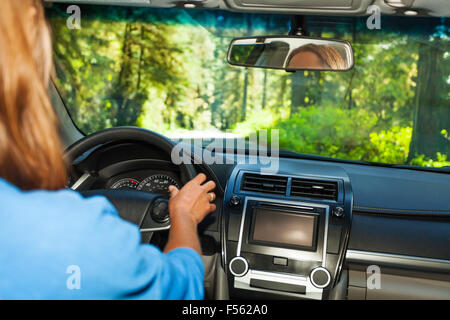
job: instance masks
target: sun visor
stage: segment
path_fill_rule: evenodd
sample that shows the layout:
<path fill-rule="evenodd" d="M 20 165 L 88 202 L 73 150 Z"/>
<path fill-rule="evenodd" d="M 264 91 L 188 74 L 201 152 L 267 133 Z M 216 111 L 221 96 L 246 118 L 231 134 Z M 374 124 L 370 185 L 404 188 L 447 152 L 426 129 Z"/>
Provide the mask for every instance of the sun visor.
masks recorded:
<path fill-rule="evenodd" d="M 260 12 L 272 12 L 287 13 L 312 14 L 351 15 L 360 14 L 362 15 L 366 13 L 367 7 L 374 1 L 368 0 L 298 0 L 226 0 L 226 2 L 232 9 L 236 10 Z"/>

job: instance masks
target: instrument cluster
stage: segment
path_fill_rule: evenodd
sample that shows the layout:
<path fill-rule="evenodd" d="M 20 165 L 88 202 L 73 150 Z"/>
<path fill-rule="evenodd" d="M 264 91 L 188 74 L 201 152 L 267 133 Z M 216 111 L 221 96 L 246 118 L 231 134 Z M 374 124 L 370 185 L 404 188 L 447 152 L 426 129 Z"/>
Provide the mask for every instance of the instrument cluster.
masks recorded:
<path fill-rule="evenodd" d="M 173 185 L 180 189 L 180 184 L 175 178 L 170 176 L 166 174 L 155 174 L 145 177 L 144 179 L 140 180 L 133 178 L 127 177 L 123 177 L 115 180 L 109 187 L 110 189 L 135 190 L 153 193 L 164 194 L 170 194 L 168 189 L 170 185 Z"/>

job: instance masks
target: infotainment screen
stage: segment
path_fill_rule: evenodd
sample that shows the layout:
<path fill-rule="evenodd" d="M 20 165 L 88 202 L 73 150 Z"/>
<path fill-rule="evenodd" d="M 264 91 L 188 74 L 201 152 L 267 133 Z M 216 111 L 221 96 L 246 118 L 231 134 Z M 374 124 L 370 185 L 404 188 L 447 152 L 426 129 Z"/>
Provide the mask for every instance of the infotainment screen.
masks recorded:
<path fill-rule="evenodd" d="M 260 242 L 292 246 L 298 246 L 315 250 L 315 235 L 317 223 L 317 216 L 308 214 L 271 209 L 272 208 L 254 207 L 252 232 L 250 238 L 250 242 Z"/>

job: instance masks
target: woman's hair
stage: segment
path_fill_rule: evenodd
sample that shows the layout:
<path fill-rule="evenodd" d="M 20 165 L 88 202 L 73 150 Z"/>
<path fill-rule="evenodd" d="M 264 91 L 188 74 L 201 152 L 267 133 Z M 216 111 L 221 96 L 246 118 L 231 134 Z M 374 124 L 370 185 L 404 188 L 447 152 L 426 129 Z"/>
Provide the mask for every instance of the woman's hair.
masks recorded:
<path fill-rule="evenodd" d="M 0 176 L 24 190 L 39 189 L 45 189 L 56 190 L 64 187 L 67 180 L 67 173 L 63 158 L 63 150 L 59 139 L 57 118 L 53 110 L 48 97 L 48 86 L 52 69 L 52 48 L 49 28 L 45 19 L 43 6 L 40 0 L 2 0 L 0 14 Z"/>
<path fill-rule="evenodd" d="M 287 61 L 288 61 L 287 65 L 289 66 L 291 59 L 296 55 L 302 52 L 311 52 L 317 55 L 324 67 L 334 70 L 344 70 L 348 68 L 348 66 L 346 62 L 341 55 L 336 49 L 332 47 L 327 45 L 323 45 L 307 44 L 296 49 L 296 50 L 292 51 Z"/>

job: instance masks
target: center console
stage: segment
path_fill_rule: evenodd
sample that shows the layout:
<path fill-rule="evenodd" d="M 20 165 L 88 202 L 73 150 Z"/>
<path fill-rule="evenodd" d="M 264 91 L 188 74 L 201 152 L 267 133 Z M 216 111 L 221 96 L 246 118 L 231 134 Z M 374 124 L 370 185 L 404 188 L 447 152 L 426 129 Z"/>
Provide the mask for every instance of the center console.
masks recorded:
<path fill-rule="evenodd" d="M 320 176 L 279 174 L 273 175 L 265 175 L 240 167 L 235 169 L 227 186 L 225 197 L 222 225 L 223 240 L 222 257 L 224 267 L 227 272 L 231 298 L 269 298 L 326 299 L 334 285 L 338 280 L 344 257 L 350 228 L 352 195 L 349 181 L 345 175 Z"/>

